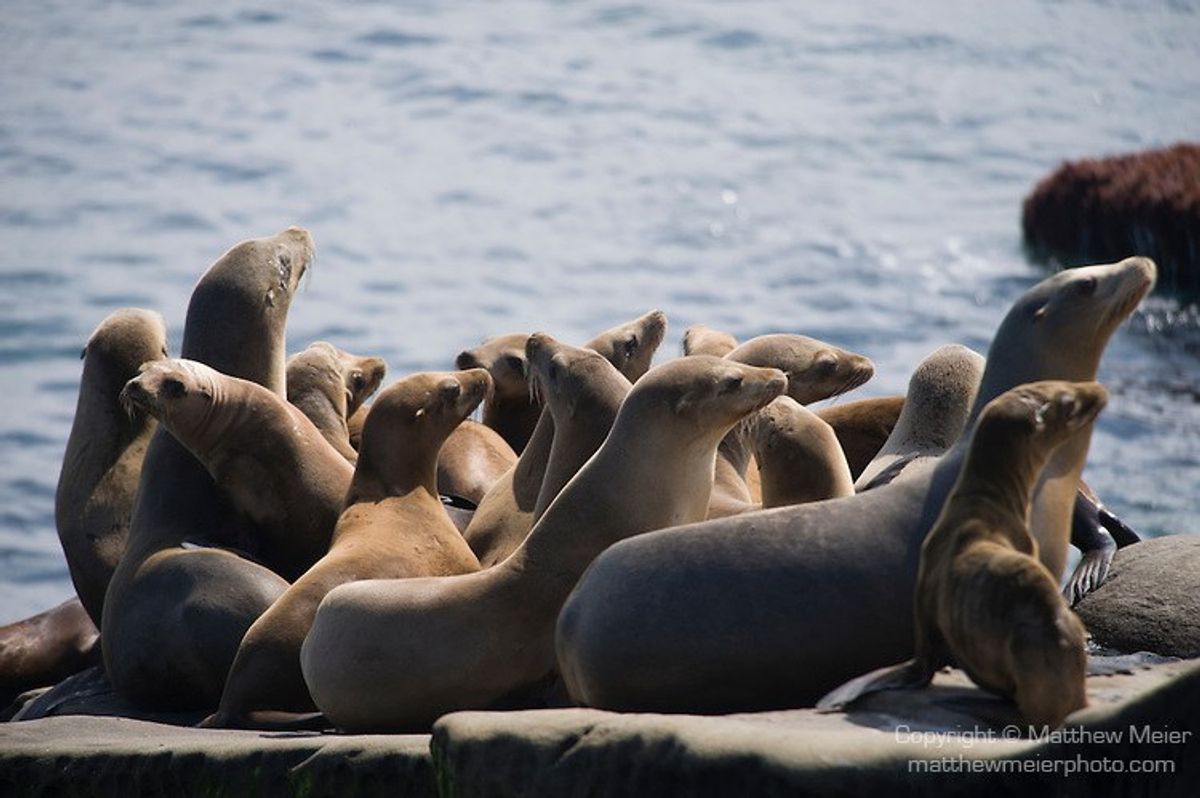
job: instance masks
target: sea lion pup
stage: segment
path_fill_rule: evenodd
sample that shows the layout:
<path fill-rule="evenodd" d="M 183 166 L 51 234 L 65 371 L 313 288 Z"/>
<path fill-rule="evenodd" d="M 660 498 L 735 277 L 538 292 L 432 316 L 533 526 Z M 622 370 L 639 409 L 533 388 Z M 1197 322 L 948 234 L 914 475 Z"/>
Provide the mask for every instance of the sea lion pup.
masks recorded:
<path fill-rule="evenodd" d="M 726 359 L 755 366 L 780 368 L 787 375 L 789 382 L 787 394 L 801 405 L 807 404 L 842 394 L 867 382 L 874 375 L 874 366 L 870 359 L 807 336 L 787 334 L 772 334 L 755 337 L 724 355 Z M 720 446 L 708 518 L 719 518 L 759 509 L 747 483 L 747 475 L 751 462 L 751 453 L 744 426 L 728 434 Z"/>
<path fill-rule="evenodd" d="M 848 464 L 833 429 L 814 413 L 786 395 L 776 399 L 751 418 L 749 438 L 761 478 L 763 508 L 778 507 L 852 495 L 854 491 Z"/>
<path fill-rule="evenodd" d="M 476 507 L 495 483 L 517 463 L 517 455 L 505 440 L 489 426 L 467 419 L 455 428 L 441 449 L 437 466 L 437 484 L 440 494 L 466 499 Z"/>
<path fill-rule="evenodd" d="M 233 662 L 217 713 L 200 724 L 209 727 L 269 727 L 271 718 L 255 718 L 254 710 L 310 711 L 314 708 L 300 670 L 299 650 L 322 598 L 335 586 L 356 580 L 448 575 L 478 570 L 478 562 L 444 511 L 436 487 L 437 453 L 453 428 L 471 413 L 489 390 L 491 381 L 486 369 L 475 369 L 453 373 L 418 373 L 388 386 L 373 404 L 364 431 L 364 445 L 329 552 L 301 577 L 249 628 Z"/>
<path fill-rule="evenodd" d="M 822 698 L 816 706 L 828 710 L 839 709 L 864 694 L 886 689 L 927 686 L 939 668 L 958 663 L 979 686 L 1015 700 L 1023 717 L 1032 724 L 1058 727 L 1068 714 L 1086 705 L 1086 631 L 1059 594 L 1057 581 L 1037 559 L 1037 547 L 1027 524 L 1032 490 L 1052 450 L 1085 427 L 1089 427 L 1106 403 L 1108 394 L 1099 383 L 1032 382 L 1011 390 L 988 403 L 980 416 L 959 476 L 922 548 L 914 598 L 914 659 L 856 678 Z"/>
<path fill-rule="evenodd" d="M 118 399 L 124 384 L 136 375 L 143 363 L 166 357 L 166 329 L 161 315 L 150 311 L 130 308 L 111 312 L 94 331 L 82 351 L 83 366 L 78 400 L 55 495 L 55 522 L 75 590 L 90 620 L 99 625 L 107 586 L 125 548 L 143 459 L 157 422 L 143 412 L 127 413 Z"/>
<path fill-rule="evenodd" d="M 1017 299 L 994 336 L 973 413 L 960 440 L 927 474 L 850 497 L 769 510 L 642 535 L 613 545 L 597 558 L 562 609 L 556 635 L 561 673 L 573 699 L 588 705 L 620 710 L 722 712 L 809 705 L 848 678 L 912 656 L 912 600 L 921 545 L 960 470 L 975 415 L 989 401 L 1019 384 L 1048 379 L 1093 381 L 1107 339 L 1152 287 L 1156 269 L 1148 258 L 1130 258 L 1119 263 L 1063 271 L 1035 285 Z M 1071 512 L 1091 433 L 1085 428 L 1053 452 L 1034 491 L 1028 524 L 1042 562 L 1056 579 L 1063 571 Z"/>
<path fill-rule="evenodd" d="M 832 427 L 843 449 L 853 478 L 857 479 L 868 464 L 878 453 L 892 432 L 898 420 L 904 404 L 904 396 L 889 396 L 863 399 L 816 409 L 817 415 Z"/>
<path fill-rule="evenodd" d="M 518 455 L 523 451 L 533 433 L 541 414 L 541 409 L 530 392 L 527 379 L 528 369 L 524 351 L 528 333 L 511 333 L 488 338 L 475 348 L 462 351 L 456 358 L 455 364 L 458 369 L 486 368 L 491 376 L 493 383 L 492 395 L 484 402 L 482 418 L 484 424 L 498 432 Z"/>
<path fill-rule="evenodd" d="M 326 595 L 301 653 L 304 676 L 319 709 L 340 728 L 425 727 L 447 711 L 492 706 L 546 680 L 554 672 L 554 623 L 559 607 L 588 563 L 608 545 L 627 536 L 703 517 L 708 501 L 717 444 L 730 427 L 783 392 L 787 383 L 780 371 L 746 366 L 710 357 L 676 359 L 650 371 L 629 393 L 604 444 L 558 495 L 521 546 L 499 566 L 473 574 L 436 579 L 390 580 L 344 585 Z"/>
<path fill-rule="evenodd" d="M 254 523 L 263 554 L 276 572 L 286 579 L 296 579 L 327 552 L 353 473 L 353 467 L 336 451 L 302 411 L 259 384 L 225 375 L 197 361 L 169 359 L 150 363 L 122 390 L 122 402 L 151 414 L 202 463 L 218 487 L 229 497 L 235 508 Z"/>
<path fill-rule="evenodd" d="M 53 609 L 0 628 L 0 709 L 11 704 L 16 697 L 27 690 L 56 684 L 63 679 L 100 662 L 99 633 L 78 598 L 73 597 Z"/>
<path fill-rule="evenodd" d="M 135 703 L 159 709 L 214 706 L 245 629 L 288 587 L 286 581 L 268 569 L 223 549 L 183 547 L 197 542 L 252 547 L 257 541 L 250 523 L 240 518 L 202 465 L 167 431 L 159 428 L 148 445 L 125 553 L 108 587 L 101 627 L 105 668 L 116 689 Z M 287 313 L 298 283 L 313 258 L 313 238 L 302 228 L 290 228 L 274 236 L 241 242 L 214 263 L 199 281 L 189 303 L 181 354 L 229 375 L 257 382 L 283 398 L 285 390 L 285 330 Z"/>
<path fill-rule="evenodd" d="M 351 445 L 347 419 L 378 387 L 385 373 L 386 367 L 382 359 L 356 356 L 339 349 L 328 342 L 317 341 L 287 361 L 286 381 L 288 401 L 304 413 L 332 446 L 352 464 L 357 460 L 357 450 Z"/>
<path fill-rule="evenodd" d="M 921 361 L 910 377 L 908 389 L 899 418 L 890 436 L 856 481 L 855 489 L 860 492 L 881 486 L 902 477 L 903 472 L 916 473 L 921 462 L 928 462 L 941 455 L 957 441 L 963 430 L 972 408 L 984 369 L 984 358 L 969 348 L 957 345 L 941 346 Z"/>
<path fill-rule="evenodd" d="M 702 355 L 710 355 L 722 358 L 739 346 L 736 338 L 729 333 L 714 329 L 702 324 L 694 324 L 686 329 L 682 341 L 683 356 Z"/>
<path fill-rule="evenodd" d="M 520 543 L 530 530 L 550 455 L 555 432 L 553 416 L 544 411 L 527 446 L 512 470 L 498 479 L 479 506 L 464 535 L 483 566 L 488 567 L 505 559 Z M 666 316 L 655 309 L 634 320 L 602 332 L 583 346 L 603 355 L 632 383 L 645 374 L 666 332 Z"/>

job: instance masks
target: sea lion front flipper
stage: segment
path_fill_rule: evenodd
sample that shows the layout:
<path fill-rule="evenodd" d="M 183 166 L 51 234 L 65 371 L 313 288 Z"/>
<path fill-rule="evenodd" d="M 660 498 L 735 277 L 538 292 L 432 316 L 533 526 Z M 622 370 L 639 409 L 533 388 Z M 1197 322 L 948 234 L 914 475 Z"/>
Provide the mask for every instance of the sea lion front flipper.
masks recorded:
<path fill-rule="evenodd" d="M 912 659 L 903 663 L 878 669 L 850 680 L 826 694 L 816 704 L 817 711 L 832 712 L 841 711 L 848 705 L 865 695 L 886 690 L 919 688 L 927 685 L 932 681 L 933 671 L 916 659 Z"/>

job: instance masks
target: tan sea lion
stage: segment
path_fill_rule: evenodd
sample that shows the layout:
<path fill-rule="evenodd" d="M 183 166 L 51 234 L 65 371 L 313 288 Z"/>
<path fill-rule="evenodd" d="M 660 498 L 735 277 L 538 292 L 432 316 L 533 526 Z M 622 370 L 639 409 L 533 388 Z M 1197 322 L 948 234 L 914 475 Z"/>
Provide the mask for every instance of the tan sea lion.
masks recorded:
<path fill-rule="evenodd" d="M 323 341 L 318 341 L 288 359 L 286 373 L 287 399 L 310 419 L 330 444 L 352 464 L 357 460 L 357 449 L 351 444 L 348 419 L 378 387 L 386 371 L 386 366 L 381 358 L 355 356 Z"/>
<path fill-rule="evenodd" d="M 52 609 L 26 619 L 0 627 L 0 710 L 6 707 L 20 694 L 33 688 L 51 686 L 81 670 L 100 663 L 99 633 L 78 598 L 73 597 Z"/>
<path fill-rule="evenodd" d="M 1037 545 L 1027 526 L 1032 490 L 1053 449 L 1092 423 L 1107 401 L 1107 393 L 1099 383 L 1044 382 L 1027 384 L 1008 391 L 987 404 L 980 415 L 960 473 L 937 520 L 922 546 L 914 600 L 914 659 L 858 677 L 821 698 L 819 709 L 839 709 L 862 695 L 884 689 L 928 686 L 937 670 L 954 663 L 963 668 L 977 685 L 1015 700 L 1024 718 L 1033 725 L 1057 728 L 1068 714 L 1086 705 L 1085 679 L 1087 664 L 1085 628 L 1060 595 L 1057 581 L 1037 559 Z"/>
<path fill-rule="evenodd" d="M 496 481 L 513 468 L 517 461 L 517 455 L 505 440 L 489 426 L 467 419 L 452 431 L 438 455 L 437 474 L 437 487 L 441 494 L 465 498 L 477 506 Z"/>
<path fill-rule="evenodd" d="M 852 495 L 854 491 L 848 464 L 840 444 L 832 428 L 814 413 L 786 395 L 776 399 L 752 417 L 749 438 L 761 479 L 763 508 L 778 507 Z"/>
<path fill-rule="evenodd" d="M 912 600 L 921 545 L 958 474 L 976 415 L 988 401 L 1019 384 L 1047 379 L 1093 381 L 1107 339 L 1153 286 L 1156 268 L 1147 258 L 1131 258 L 1116 264 L 1067 270 L 1040 282 L 1016 300 L 993 339 L 974 410 L 958 443 L 921 479 L 904 480 L 855 496 L 765 511 L 642 535 L 614 544 L 595 560 L 560 613 L 557 641 L 560 668 L 572 698 L 588 705 L 621 710 L 718 712 L 808 705 L 850 677 L 912 656 Z M 1056 579 L 1063 571 L 1073 502 L 1091 434 L 1085 429 L 1054 450 L 1034 491 L 1028 524 L 1042 562 Z"/>
<path fill-rule="evenodd" d="M 511 333 L 489 338 L 475 348 L 462 351 L 456 358 L 456 367 L 461 370 L 476 368 L 486 368 L 493 379 L 493 394 L 484 402 L 482 418 L 484 424 L 498 432 L 518 455 L 524 450 L 541 416 L 541 409 L 530 393 L 527 379 L 528 369 L 524 352 L 528 333 Z"/>
<path fill-rule="evenodd" d="M 503 560 L 519 545 L 531 528 L 555 433 L 554 421 L 550 413 L 544 412 L 529 443 L 511 472 L 498 479 L 479 506 L 464 535 L 483 566 L 488 567 Z M 608 329 L 584 345 L 603 355 L 632 383 L 645 374 L 666 332 L 666 316 L 656 309 L 628 323 Z"/>
<path fill-rule="evenodd" d="M 708 327 L 702 324 L 694 324 L 686 329 L 682 341 L 682 348 L 684 356 L 698 355 L 709 355 L 719 357 L 723 357 L 736 348 L 738 343 L 735 337 L 728 333 Z"/>
<path fill-rule="evenodd" d="M 230 377 L 194 360 L 168 359 L 147 364 L 140 375 L 125 385 L 121 400 L 153 416 L 200 461 L 237 510 L 254 523 L 263 560 L 285 579 L 296 579 L 327 552 L 354 470 L 301 410 L 255 382 Z"/>
<path fill-rule="evenodd" d="M 84 361 L 76 410 L 54 499 L 56 527 L 77 594 L 94 625 L 100 622 L 107 586 L 125 548 L 142 462 L 157 423 L 144 413 L 127 413 L 118 399 L 124 384 L 137 374 L 142 363 L 166 357 L 166 329 L 160 314 L 138 309 L 121 309 L 107 316 L 93 332 L 80 355 Z"/>
<path fill-rule="evenodd" d="M 140 705 L 164 709 L 214 706 L 245 629 L 288 587 L 286 582 L 272 571 L 228 551 L 214 548 L 185 548 L 183 544 L 257 545 L 252 526 L 238 516 L 202 465 L 167 431 L 159 428 L 148 445 L 126 551 L 108 587 L 101 627 L 105 669 L 117 691 Z M 287 312 L 299 281 L 313 259 L 313 241 L 308 231 L 291 227 L 275 236 L 241 242 L 219 259 L 199 280 L 189 303 L 181 356 L 205 363 L 225 374 L 260 383 L 283 398 L 285 389 L 285 329 Z"/>
<path fill-rule="evenodd" d="M 590 561 L 608 545 L 624 537 L 704 516 L 718 443 L 729 428 L 782 393 L 787 383 L 781 372 L 700 356 L 674 360 L 652 370 L 629 392 L 605 443 L 560 493 L 519 548 L 499 566 L 473 574 L 438 579 L 388 580 L 340 586 L 325 597 L 302 651 L 303 673 L 318 707 L 341 728 L 423 727 L 449 710 L 487 707 L 545 681 L 554 671 L 553 629 L 558 608 Z"/>
<path fill-rule="evenodd" d="M 862 399 L 820 408 L 815 411 L 820 418 L 831 426 L 843 449 L 853 478 L 857 479 L 870 461 L 876 456 L 893 430 L 902 410 L 904 399 L 903 395 Z"/>
<path fill-rule="evenodd" d="M 726 359 L 757 366 L 780 368 L 789 377 L 788 396 L 802 405 L 840 395 L 867 382 L 874 375 L 874 366 L 870 359 L 807 336 L 786 334 L 770 334 L 756 337 L 740 345 L 725 355 Z M 747 483 L 752 457 L 746 433 L 749 427 L 744 424 L 728 435 L 720 446 L 709 518 L 719 518 L 759 509 Z"/>
<path fill-rule="evenodd" d="M 217 713 L 200 725 L 212 727 L 257 727 L 264 722 L 252 714 L 256 710 L 306 711 L 314 708 L 301 674 L 299 652 L 321 599 L 335 586 L 356 580 L 445 575 L 478 571 L 478 562 L 443 510 L 436 486 L 437 453 L 453 428 L 475 409 L 491 386 L 487 370 L 475 369 L 453 373 L 419 373 L 390 385 L 373 404 L 364 431 L 364 446 L 329 552 L 289 588 L 248 630 L 231 668 Z"/>
<path fill-rule="evenodd" d="M 976 352 L 959 345 L 942 346 L 923 359 L 911 375 L 901 414 L 889 438 L 855 483 L 855 489 L 860 492 L 879 487 L 900 477 L 903 472 L 910 471 L 914 473 L 921 462 L 930 462 L 941 455 L 957 441 L 961 434 L 971 411 L 984 369 L 984 358 Z"/>

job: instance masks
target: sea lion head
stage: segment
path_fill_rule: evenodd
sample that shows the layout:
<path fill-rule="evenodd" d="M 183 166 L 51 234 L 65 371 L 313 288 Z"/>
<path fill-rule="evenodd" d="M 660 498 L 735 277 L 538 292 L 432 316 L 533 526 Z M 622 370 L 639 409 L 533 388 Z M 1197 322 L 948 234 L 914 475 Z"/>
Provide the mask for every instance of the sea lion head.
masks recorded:
<path fill-rule="evenodd" d="M 372 394 L 378 389 L 386 375 L 386 363 L 381 357 L 355 356 L 340 350 L 341 356 L 340 362 L 345 386 L 348 392 L 347 416 L 354 414 Z"/>
<path fill-rule="evenodd" d="M 686 444 L 695 442 L 713 446 L 742 419 L 767 405 L 787 388 L 787 377 L 779 369 L 753 366 L 712 356 L 701 355 L 673 360 L 652 369 L 636 383 L 620 408 L 614 428 L 629 424 L 632 417 L 647 436 L 670 439 L 675 438 Z"/>
<path fill-rule="evenodd" d="M 103 375 L 106 385 L 110 385 L 114 395 L 120 391 L 126 382 L 137 375 L 143 363 L 167 357 L 166 330 L 163 318 L 157 313 L 136 308 L 126 308 L 112 312 L 94 330 L 80 354 L 85 361 L 84 372 Z"/>
<path fill-rule="evenodd" d="M 664 338 L 667 327 L 666 315 L 661 310 L 653 310 L 635 320 L 612 328 L 598 335 L 584 346 L 601 354 L 631 382 L 635 382 L 648 371 L 654 354 Z"/>
<path fill-rule="evenodd" d="M 172 430 L 194 429 L 204 424 L 211 412 L 218 393 L 217 382 L 224 376 L 202 363 L 185 359 L 161 359 L 144 364 L 138 376 L 127 382 L 120 395 L 121 402 L 128 412 L 140 411 L 152 415 Z"/>
<path fill-rule="evenodd" d="M 627 388 L 629 382 L 609 359 L 591 348 L 577 348 L 558 341 L 545 333 L 535 333 L 529 337 L 526 347 L 526 357 L 529 364 L 531 385 L 549 409 L 556 422 L 561 423 L 578 414 L 587 412 L 607 395 L 606 390 L 614 386 Z"/>
<path fill-rule="evenodd" d="M 964 429 L 978 389 L 985 365 L 983 356 L 962 345 L 947 345 L 939 348 L 922 360 L 910 377 L 904 404 L 896 426 L 909 445 L 943 450 L 952 446 Z"/>
<path fill-rule="evenodd" d="M 310 267 L 314 256 L 314 246 L 311 234 L 303 228 L 291 227 L 273 236 L 243 241 L 233 247 L 206 271 L 194 290 L 188 307 L 182 351 L 185 357 L 205 363 L 225 374 L 258 382 L 282 395 L 285 389 L 283 345 L 288 310 L 301 278 Z"/>
<path fill-rule="evenodd" d="M 684 334 L 682 342 L 682 349 L 684 356 L 701 355 L 708 355 L 723 357 L 735 349 L 738 345 L 737 340 L 728 333 L 714 329 L 702 324 L 694 324 L 687 328 Z"/>
<path fill-rule="evenodd" d="M 980 392 L 980 400 L 989 400 L 1016 382 L 1036 380 L 1038 375 L 1052 375 L 1059 379 L 1085 381 L 1095 377 L 1101 355 L 1111 334 L 1151 290 L 1157 277 L 1154 261 L 1144 257 L 1131 257 L 1116 263 L 1069 269 L 1047 278 L 1025 292 L 1014 304 L 1000 325 L 987 356 L 989 377 Z"/>
<path fill-rule="evenodd" d="M 326 342 L 318 341 L 287 360 L 287 399 L 295 405 L 302 394 L 315 390 L 325 397 L 338 415 L 343 419 L 349 416 L 350 391 L 343 378 L 341 364 L 344 353 Z"/>
<path fill-rule="evenodd" d="M 417 447 L 431 447 L 434 454 L 450 434 L 486 397 L 492 388 L 491 377 L 486 369 L 476 368 L 455 372 L 421 372 L 401 379 L 382 390 L 371 406 L 364 424 L 361 454 L 377 464 L 388 461 L 396 456 L 407 457 L 407 450 Z"/>
<path fill-rule="evenodd" d="M 807 404 L 844 393 L 862 385 L 874 375 L 874 365 L 870 359 L 807 336 L 788 334 L 768 334 L 751 339 L 726 355 L 726 359 L 756 366 L 778 368 L 788 376 L 787 395 L 801 404 Z"/>
<path fill-rule="evenodd" d="M 1024 384 L 1008 391 L 987 404 L 980 417 L 979 433 L 1001 440 L 1032 439 L 1041 443 L 1044 450 L 1052 449 L 1084 427 L 1091 424 L 1107 403 L 1108 393 L 1099 382 L 1072 382 L 1051 380 Z"/>
<path fill-rule="evenodd" d="M 489 338 L 477 347 L 461 352 L 456 359 L 456 367 L 461 370 L 484 368 L 491 374 L 496 398 L 510 400 L 527 398 L 529 394 L 528 369 L 525 354 L 525 346 L 529 336 L 525 333 L 512 333 Z"/>

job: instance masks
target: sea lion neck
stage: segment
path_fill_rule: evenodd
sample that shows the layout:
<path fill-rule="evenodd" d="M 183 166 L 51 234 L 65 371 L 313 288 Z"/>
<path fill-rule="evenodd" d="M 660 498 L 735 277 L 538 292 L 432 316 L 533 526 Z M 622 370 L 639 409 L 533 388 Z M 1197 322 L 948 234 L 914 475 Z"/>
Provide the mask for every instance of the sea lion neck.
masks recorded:
<path fill-rule="evenodd" d="M 958 481 L 951 494 L 955 497 L 968 496 L 986 501 L 1017 518 L 1023 528 L 1027 527 L 1034 488 L 1054 449 L 1043 439 L 1033 434 L 1014 434 L 1004 425 L 990 424 L 986 416 L 980 423 L 969 446 Z"/>

